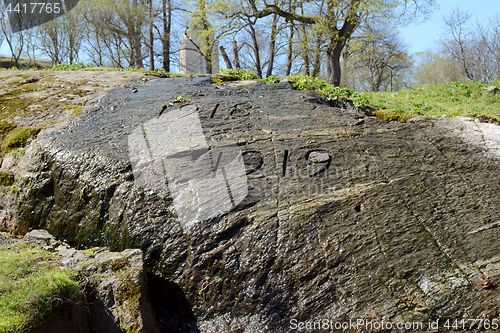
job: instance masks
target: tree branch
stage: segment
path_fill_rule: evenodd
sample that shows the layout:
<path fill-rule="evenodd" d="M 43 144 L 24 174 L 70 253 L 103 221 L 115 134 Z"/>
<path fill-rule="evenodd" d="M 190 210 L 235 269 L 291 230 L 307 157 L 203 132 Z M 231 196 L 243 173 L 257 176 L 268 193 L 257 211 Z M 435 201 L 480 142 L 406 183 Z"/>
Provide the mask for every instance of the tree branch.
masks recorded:
<path fill-rule="evenodd" d="M 292 12 L 285 11 L 281 9 L 276 5 L 267 5 L 267 7 L 260 11 L 258 10 L 253 2 L 251 2 L 253 12 L 252 16 L 256 18 L 261 18 L 266 17 L 270 15 L 275 14 L 286 19 L 290 21 L 298 21 L 304 23 L 310 24 L 314 24 L 318 22 L 322 17 L 317 16 L 300 15 Z"/>

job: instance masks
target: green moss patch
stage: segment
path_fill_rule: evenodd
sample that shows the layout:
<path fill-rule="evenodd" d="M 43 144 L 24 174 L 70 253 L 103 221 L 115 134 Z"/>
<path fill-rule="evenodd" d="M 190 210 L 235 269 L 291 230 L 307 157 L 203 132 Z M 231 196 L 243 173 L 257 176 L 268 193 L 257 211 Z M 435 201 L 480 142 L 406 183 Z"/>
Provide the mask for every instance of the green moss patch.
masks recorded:
<path fill-rule="evenodd" d="M 133 271 L 131 272 L 127 272 L 125 276 L 122 276 L 124 283 L 118 287 L 117 292 L 117 299 L 116 299 L 119 310 L 123 307 L 122 311 L 132 316 L 132 321 L 133 325 L 132 329 L 128 328 L 125 328 L 127 332 L 136 332 L 140 329 L 138 319 L 140 314 L 139 309 L 141 295 L 141 290 L 139 285 L 132 279 Z M 124 318 L 119 318 L 122 323 L 127 320 Z"/>
<path fill-rule="evenodd" d="M 6 121 L 0 121 L 0 140 L 4 140 L 7 135 L 13 130 L 17 127 L 17 125 Z"/>
<path fill-rule="evenodd" d="M 478 119 L 479 122 L 485 123 L 489 123 L 500 124 L 500 117 L 492 115 L 484 114 L 474 116 Z"/>
<path fill-rule="evenodd" d="M 14 182 L 14 175 L 9 172 L 1 171 L 0 172 L 0 186 L 11 186 Z"/>
<path fill-rule="evenodd" d="M 375 111 L 374 115 L 378 118 L 383 120 L 387 122 L 395 121 L 400 122 L 405 122 L 412 118 L 411 117 L 403 112 L 399 112 L 394 110 L 387 110 L 381 109 L 376 111 Z"/>
<path fill-rule="evenodd" d="M 77 105 L 70 105 L 72 104 L 63 106 L 63 109 L 68 110 L 74 109 L 73 110 L 73 114 L 76 116 L 80 115 L 81 111 L 83 108 L 83 106 Z"/>
<path fill-rule="evenodd" d="M 79 88 L 84 82 L 76 84 L 62 81 L 49 72 L 37 72 L 36 76 L 32 73 L 26 73 L 13 75 L 1 78 L 2 84 L 0 87 L 0 119 L 12 118 L 18 116 L 23 116 L 42 111 L 49 112 L 55 108 L 71 105 L 71 98 L 77 96 L 82 97 L 87 95 L 88 91 Z"/>
<path fill-rule="evenodd" d="M 54 310 L 63 303 L 78 300 L 82 296 L 76 272 L 72 270 L 59 268 L 57 264 L 57 256 L 34 245 L 23 243 L 0 246 L 0 332 L 18 332 L 31 331 L 49 318 Z"/>
<path fill-rule="evenodd" d="M 113 272 L 116 272 L 126 267 L 129 263 L 128 259 L 126 258 L 118 258 L 120 259 L 115 259 L 111 264 L 111 268 Z"/>
<path fill-rule="evenodd" d="M 17 148 L 24 147 L 26 143 L 29 139 L 34 138 L 39 133 L 41 129 L 37 127 L 21 127 L 15 129 L 8 134 L 5 138 L 2 144 L 2 154 L 7 153 Z"/>

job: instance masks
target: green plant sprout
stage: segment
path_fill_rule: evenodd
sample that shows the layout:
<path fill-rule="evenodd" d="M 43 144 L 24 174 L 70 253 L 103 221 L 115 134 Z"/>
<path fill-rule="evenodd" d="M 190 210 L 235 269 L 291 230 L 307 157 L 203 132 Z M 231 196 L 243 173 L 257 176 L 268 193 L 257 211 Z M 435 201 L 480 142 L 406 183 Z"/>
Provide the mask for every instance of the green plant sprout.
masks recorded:
<path fill-rule="evenodd" d="M 207 290 L 211 285 L 219 283 L 222 280 L 221 277 L 217 276 L 214 277 L 212 281 L 210 281 L 210 277 L 206 275 L 205 280 L 202 285 L 202 287 L 199 291 L 199 295 L 203 297 L 203 300 L 205 304 L 206 302 L 205 290 Z"/>

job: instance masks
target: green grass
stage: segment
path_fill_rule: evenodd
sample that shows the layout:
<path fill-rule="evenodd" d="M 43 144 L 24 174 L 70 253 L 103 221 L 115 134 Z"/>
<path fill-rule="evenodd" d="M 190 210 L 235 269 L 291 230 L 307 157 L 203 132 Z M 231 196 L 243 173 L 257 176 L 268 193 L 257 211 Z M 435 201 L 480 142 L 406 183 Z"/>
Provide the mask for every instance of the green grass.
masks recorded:
<path fill-rule="evenodd" d="M 485 115 L 489 118 L 500 117 L 500 94 L 495 95 L 488 93 L 484 88 L 489 85 L 476 82 L 454 82 L 444 84 L 423 86 L 418 88 L 407 89 L 397 92 L 389 93 L 391 92 L 365 93 L 362 94 L 376 110 L 375 115 L 380 118 L 387 121 L 397 121 L 404 122 L 412 118 L 421 116 L 438 117 L 472 116 L 477 117 Z"/>
<path fill-rule="evenodd" d="M 351 100 L 355 106 L 361 109 L 374 109 L 373 115 L 385 121 L 394 121 L 405 122 L 412 118 L 423 116 L 434 117 L 446 117 L 467 116 L 478 117 L 485 121 L 500 123 L 500 94 L 492 94 L 483 89 L 490 85 L 500 86 L 500 81 L 489 84 L 474 82 L 454 82 L 436 85 L 431 85 L 403 90 L 398 92 L 355 92 L 347 88 L 341 88 L 328 85 L 323 79 L 302 75 L 292 75 L 287 77 L 294 89 L 303 90 L 311 90 L 321 92 L 327 101 L 334 101 L 341 98 Z M 279 77 L 273 77 L 265 82 L 270 83 L 279 82 Z"/>
<path fill-rule="evenodd" d="M 28 332 L 49 318 L 59 306 L 70 301 L 78 301 L 82 296 L 80 285 L 78 281 L 77 274 L 74 270 L 58 268 L 56 261 L 56 255 L 28 243 L 20 243 L 0 246 L 0 332 Z"/>
<path fill-rule="evenodd" d="M 18 68 L 14 67 L 14 63 L 11 58 L 8 58 L 0 57 L 0 70 L 19 70 Z M 19 62 L 19 67 L 22 69 L 29 69 L 33 67 L 33 63 L 28 59 L 20 59 Z M 49 61 L 42 61 L 36 60 L 35 65 L 36 69 L 46 69 L 51 67 L 51 62 Z"/>

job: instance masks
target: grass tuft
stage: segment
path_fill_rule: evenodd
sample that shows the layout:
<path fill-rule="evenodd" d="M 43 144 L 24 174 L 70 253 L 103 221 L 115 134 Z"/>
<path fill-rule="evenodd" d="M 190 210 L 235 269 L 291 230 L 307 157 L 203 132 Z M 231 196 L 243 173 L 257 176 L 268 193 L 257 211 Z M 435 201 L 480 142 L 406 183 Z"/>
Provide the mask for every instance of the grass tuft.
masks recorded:
<path fill-rule="evenodd" d="M 53 311 L 59 306 L 66 302 L 80 299 L 82 294 L 76 271 L 57 267 L 57 256 L 34 245 L 25 243 L 0 246 L 0 332 L 24 332 L 32 330 L 50 317 Z"/>

